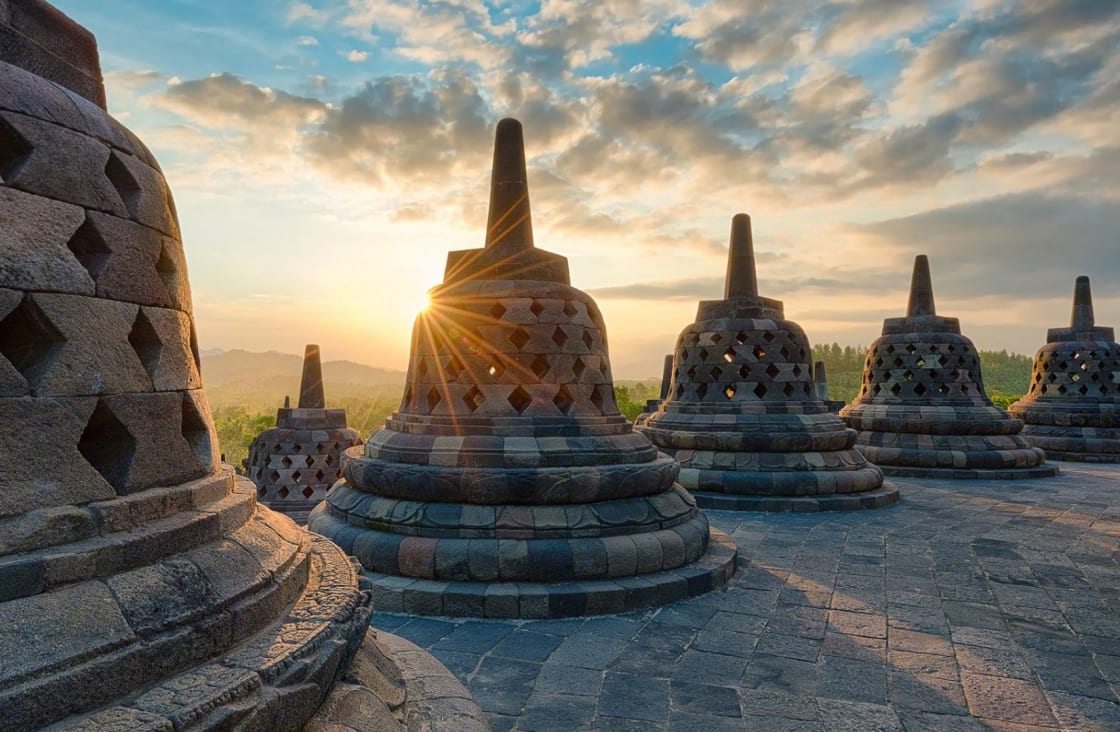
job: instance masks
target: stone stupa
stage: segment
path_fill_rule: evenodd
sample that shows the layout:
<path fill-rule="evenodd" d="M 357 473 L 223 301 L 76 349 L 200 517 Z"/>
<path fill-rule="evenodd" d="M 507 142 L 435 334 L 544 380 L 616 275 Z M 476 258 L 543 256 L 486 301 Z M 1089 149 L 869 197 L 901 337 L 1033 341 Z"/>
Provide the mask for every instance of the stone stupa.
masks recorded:
<path fill-rule="evenodd" d="M 857 436 L 817 397 L 814 387 L 809 341 L 800 326 L 784 318 L 782 302 L 758 296 L 750 217 L 740 213 L 733 218 L 724 299 L 700 302 L 696 321 L 683 330 L 677 341 L 669 395 L 657 410 L 636 420 L 636 429 L 681 463 L 680 480 L 702 506 L 740 510 L 789 511 L 839 510 L 883 507 L 898 500 L 898 490 L 883 484 L 883 474 L 852 447 Z"/>
<path fill-rule="evenodd" d="M 301 524 L 306 523 L 308 513 L 319 503 L 336 480 L 341 477 L 341 455 L 344 450 L 361 444 L 360 434 L 348 427 L 345 409 L 326 409 L 319 345 L 306 345 L 299 397 L 296 409 L 286 405 L 277 411 L 277 426 L 264 431 L 254 439 L 246 462 L 247 474 L 258 488 L 260 500 L 274 510 L 282 512 Z"/>
<path fill-rule="evenodd" d="M 663 371 L 659 387 L 659 397 L 655 399 L 648 399 L 639 414 L 643 415 L 654 412 L 658 407 L 668 396 L 672 376 L 673 362 L 673 354 L 668 354 L 664 357 L 663 366 Z"/>
<path fill-rule="evenodd" d="M 430 291 L 430 306 L 416 319 L 406 388 L 399 410 L 364 445 L 344 453 L 344 477 L 310 515 L 309 528 L 331 538 L 361 561 L 387 607 L 412 613 L 498 617 L 550 617 L 619 612 L 666 603 L 702 593 L 724 583 L 734 570 L 736 550 L 727 537 L 712 529 L 687 492 L 676 481 L 678 465 L 632 429 L 615 404 L 603 319 L 592 298 L 570 285 L 566 258 L 534 248 L 521 124 L 505 118 L 497 126 L 487 235 L 484 248 L 449 252 L 444 282 Z"/>
<path fill-rule="evenodd" d="M 915 261 L 906 317 L 885 319 L 881 337 L 872 343 L 866 357 L 862 385 L 854 401 L 839 413 L 849 426 L 859 431 L 858 448 L 888 475 L 969 479 L 1006 479 L 1053 476 L 1058 469 L 1046 463 L 1043 451 L 1030 445 L 1020 432 L 1024 424 L 993 404 L 984 390 L 979 355 L 971 340 L 961 334 L 958 319 L 936 315 L 928 258 L 920 254 Z"/>
<path fill-rule="evenodd" d="M 348 556 L 329 541 L 296 528 L 289 519 L 257 505 L 254 485 L 219 462 L 215 433 L 201 381 L 189 285 L 177 217 L 168 184 L 148 149 L 105 111 L 97 44 L 90 33 L 42 0 L 0 0 L 0 560 L 0 730 L 285 730 L 406 729 L 409 717 L 455 720 L 447 729 L 484 729 L 477 707 L 459 685 L 438 699 L 415 680 L 418 648 L 369 630 L 372 596 Z M 429 656 L 425 656 L 450 685 L 456 682 Z"/>
<path fill-rule="evenodd" d="M 1079 276 L 1076 280 L 1070 327 L 1049 329 L 1046 344 L 1036 353 L 1028 393 L 1009 407 L 1009 413 L 1025 422 L 1022 435 L 1033 445 L 1044 449 L 1048 458 L 1070 461 L 1110 463 L 1120 462 L 1120 346 L 1116 342 L 1113 327 L 1096 326 L 1088 276 Z"/>

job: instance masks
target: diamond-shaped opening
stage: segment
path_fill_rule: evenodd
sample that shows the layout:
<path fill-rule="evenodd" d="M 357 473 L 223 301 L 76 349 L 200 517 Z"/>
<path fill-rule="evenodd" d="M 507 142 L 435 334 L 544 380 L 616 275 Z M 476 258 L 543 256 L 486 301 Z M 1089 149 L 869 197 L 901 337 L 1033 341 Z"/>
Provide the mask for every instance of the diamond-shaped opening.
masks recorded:
<path fill-rule="evenodd" d="M 421 357 L 420 362 L 417 367 L 417 374 L 418 378 L 422 381 L 426 379 L 429 370 L 426 358 Z"/>
<path fill-rule="evenodd" d="M 292 461 L 289 456 L 285 456 L 282 460 L 281 463 L 286 469 L 291 467 Z"/>
<path fill-rule="evenodd" d="M 1057 377 L 1056 373 L 1052 372 L 1050 372 L 1047 377 L 1047 379 L 1050 383 L 1054 383 L 1057 379 Z"/>
<path fill-rule="evenodd" d="M 581 358 L 577 357 L 573 365 L 573 372 L 577 380 L 581 380 L 582 376 L 585 371 L 587 367 Z"/>
<path fill-rule="evenodd" d="M 1100 374 L 1098 373 L 1092 373 L 1090 379 L 1094 382 L 1099 382 L 1100 378 Z"/>
<path fill-rule="evenodd" d="M 710 372 L 712 380 L 717 381 L 721 379 L 723 375 L 723 369 L 718 366 L 712 368 Z"/>
<path fill-rule="evenodd" d="M 570 411 L 575 402 L 573 397 L 566 385 L 562 385 L 553 400 L 553 402 L 560 412 L 567 415 Z"/>
<path fill-rule="evenodd" d="M 962 347 L 962 351 L 963 353 L 967 353 L 971 350 L 970 349 L 968 345 L 963 345 Z"/>
<path fill-rule="evenodd" d="M 95 282 L 103 272 L 111 255 L 111 251 L 101 235 L 88 217 L 83 224 L 79 227 L 68 242 L 67 247 Z"/>
<path fill-rule="evenodd" d="M 734 398 L 736 392 L 736 388 L 734 384 L 727 384 L 724 389 L 724 393 L 727 399 L 730 400 Z"/>
<path fill-rule="evenodd" d="M 65 339 L 29 296 L 25 296 L 18 306 L 0 322 L 0 352 L 27 381 L 33 390 L 56 357 Z"/>
<path fill-rule="evenodd" d="M 795 388 L 791 383 L 787 382 L 783 387 L 783 393 L 788 397 L 792 396 L 795 390 Z"/>
<path fill-rule="evenodd" d="M 739 345 L 743 345 L 747 341 L 748 337 L 746 333 L 742 331 L 739 331 L 736 336 L 735 339 Z"/>
<path fill-rule="evenodd" d="M 534 359 L 530 367 L 531 369 L 538 379 L 543 379 L 550 369 L 551 365 L 546 357 L 542 355 L 538 355 Z"/>
<path fill-rule="evenodd" d="M 728 347 L 723 354 L 724 360 L 730 363 L 734 360 L 736 353 L 732 347 Z"/>
<path fill-rule="evenodd" d="M 700 337 L 698 333 L 692 333 L 689 337 L 689 345 L 695 346 L 699 344 Z"/>
<path fill-rule="evenodd" d="M 892 363 L 895 368 L 902 367 L 904 363 L 901 357 L 896 356 Z"/>
<path fill-rule="evenodd" d="M 875 366 L 878 367 L 882 367 L 884 363 L 883 359 L 882 358 L 878 358 L 875 362 Z"/>
<path fill-rule="evenodd" d="M 1058 386 L 1058 392 L 1063 395 L 1067 393 L 1067 389 L 1064 384 Z"/>
<path fill-rule="evenodd" d="M 303 448 L 302 444 L 297 443 L 293 445 L 293 451 L 297 453 L 301 452 Z"/>
<path fill-rule="evenodd" d="M 569 339 L 568 335 L 564 331 L 564 330 L 557 325 L 551 337 L 553 341 L 557 346 L 562 348 Z"/>
<path fill-rule="evenodd" d="M 876 383 L 872 388 L 873 395 L 877 396 L 881 393 L 882 389 L 881 385 Z"/>
<path fill-rule="evenodd" d="M 326 476 L 323 470 L 318 470 L 315 474 L 317 481 L 322 482 Z"/>
<path fill-rule="evenodd" d="M 924 359 L 925 358 L 919 357 L 916 362 L 916 367 L 921 368 L 925 367 L 926 363 Z"/>
<path fill-rule="evenodd" d="M 961 384 L 960 386 L 960 390 L 962 394 L 968 394 L 969 390 L 969 386 L 966 384 Z"/>
<path fill-rule="evenodd" d="M 910 370 L 906 370 L 902 375 L 905 381 L 913 381 L 914 374 Z"/>
<path fill-rule="evenodd" d="M 763 384 L 759 383 L 753 390 L 757 398 L 761 399 L 764 398 L 767 393 L 767 388 Z"/>
<path fill-rule="evenodd" d="M 501 377 L 505 373 L 506 369 L 504 365 L 499 361 L 495 361 L 488 367 L 488 372 L 492 378 L 497 379 Z"/>
<path fill-rule="evenodd" d="M 452 357 L 447 364 L 445 370 L 447 375 L 450 380 L 457 380 L 460 375 L 464 370 L 464 367 L 460 359 L 456 356 L 452 356 Z"/>
<path fill-rule="evenodd" d="M 198 459 L 208 462 L 211 458 L 211 432 L 204 416 L 199 412 L 194 400 L 184 391 L 183 398 L 183 415 L 179 424 L 179 431 Z"/>
<path fill-rule="evenodd" d="M 83 458 L 121 495 L 126 486 L 136 446 L 135 440 L 124 425 L 112 412 L 103 400 L 99 400 L 78 442 L 78 449 Z"/>
<path fill-rule="evenodd" d="M 765 370 L 766 374 L 772 378 L 774 378 L 780 373 L 780 369 L 775 363 L 770 363 Z"/>
<path fill-rule="evenodd" d="M 105 174 L 108 178 L 120 197 L 131 217 L 136 217 L 141 197 L 141 188 L 127 167 L 123 162 L 115 150 L 110 155 L 105 168 Z"/>
<path fill-rule="evenodd" d="M 150 377 L 154 378 L 159 362 L 163 346 L 158 334 L 145 313 L 142 306 L 138 311 L 128 338 L 130 344 Z"/>
<path fill-rule="evenodd" d="M 948 352 L 952 353 L 956 351 L 955 345 L 949 343 L 948 348 L 947 347 Z"/>
<path fill-rule="evenodd" d="M 305 499 L 310 499 L 315 492 L 313 486 L 307 485 L 301 492 Z"/>
<path fill-rule="evenodd" d="M 522 387 L 518 386 L 513 391 L 508 397 L 508 401 L 513 408 L 520 414 L 524 412 L 532 403 L 532 398 Z"/>
<path fill-rule="evenodd" d="M 793 376 L 800 376 L 802 373 L 802 369 L 799 364 L 795 364 L 792 369 Z"/>
<path fill-rule="evenodd" d="M 525 346 L 530 341 L 531 337 L 526 331 L 521 328 L 516 328 L 508 338 L 509 341 L 519 350 Z"/>
<path fill-rule="evenodd" d="M 701 399 L 705 398 L 708 391 L 708 386 L 706 383 L 702 383 L 697 386 L 696 392 L 699 398 Z"/>
<path fill-rule="evenodd" d="M 179 286 L 179 274 L 175 259 L 170 255 L 169 251 L 173 244 L 166 242 L 161 249 L 160 256 L 156 264 L 156 270 L 169 296 L 173 298 L 176 296 Z"/>
<path fill-rule="evenodd" d="M 886 349 L 885 349 L 888 354 L 893 354 L 896 350 L 894 345 L 892 344 L 888 345 Z"/>
<path fill-rule="evenodd" d="M 4 119 L 0 117 L 0 177 L 7 182 L 11 183 L 30 157 L 34 147 Z"/>
<path fill-rule="evenodd" d="M 1079 388 L 1078 390 L 1081 395 L 1086 395 L 1088 392 L 1088 386 L 1084 384 L 1082 384 Z"/>
<path fill-rule="evenodd" d="M 1088 370 L 1089 366 L 1086 362 L 1081 362 L 1079 366 L 1080 369 L 1084 371 L 1084 370 Z"/>
<path fill-rule="evenodd" d="M 755 345 L 752 352 L 756 359 L 761 360 L 766 355 L 766 351 L 759 346 Z"/>
<path fill-rule="evenodd" d="M 709 356 L 709 352 L 705 349 L 701 349 L 698 355 L 699 355 L 700 359 L 704 361 L 706 361 L 707 360 Z"/>
<path fill-rule="evenodd" d="M 472 386 L 470 390 L 463 396 L 464 403 L 471 412 L 476 411 L 481 405 L 485 401 L 485 397 L 481 391 L 476 387 Z"/>
<path fill-rule="evenodd" d="M 507 309 L 499 302 L 493 305 L 489 310 L 490 314 L 494 320 L 500 320 L 507 311 Z"/>
<path fill-rule="evenodd" d="M 310 455 L 307 455 L 304 460 L 305 465 L 309 468 L 313 466 L 314 462 L 314 458 Z"/>
<path fill-rule="evenodd" d="M 751 370 L 749 366 L 745 364 L 742 364 L 739 369 L 738 372 L 741 378 L 746 379 L 751 375 Z"/>
<path fill-rule="evenodd" d="M 766 331 L 762 337 L 767 343 L 771 343 L 775 340 L 776 336 L 770 331 Z"/>
<path fill-rule="evenodd" d="M 789 349 L 783 345 L 779 351 L 784 360 L 789 360 L 790 354 Z"/>
<path fill-rule="evenodd" d="M 921 383 L 919 383 L 914 386 L 914 391 L 918 396 L 922 396 L 928 389 Z"/>
<path fill-rule="evenodd" d="M 597 385 L 592 390 L 590 398 L 591 401 L 601 413 L 604 409 L 606 401 L 602 393 L 601 386 Z"/>
<path fill-rule="evenodd" d="M 723 339 L 722 335 L 718 331 L 712 335 L 711 339 L 714 344 L 718 345 Z"/>
<path fill-rule="evenodd" d="M 567 317 L 572 318 L 578 313 L 578 309 L 572 301 L 566 300 L 563 308 L 563 312 Z"/>
<path fill-rule="evenodd" d="M 1070 377 L 1073 382 L 1079 382 L 1081 379 L 1081 374 L 1075 372 L 1071 374 L 1070 373 Z"/>
<path fill-rule="evenodd" d="M 686 373 L 690 380 L 694 379 L 697 372 L 696 366 L 691 366 L 686 372 Z"/>
<path fill-rule="evenodd" d="M 334 461 L 334 459 L 332 455 L 331 454 L 327 454 L 324 459 L 324 463 L 328 466 L 333 465 Z"/>
<path fill-rule="evenodd" d="M 291 474 L 291 478 L 293 482 L 297 483 L 301 482 L 303 476 L 301 472 L 297 470 Z"/>
<path fill-rule="evenodd" d="M 891 386 L 890 390 L 893 394 L 897 396 L 901 392 L 901 388 L 900 384 L 896 383 Z"/>
<path fill-rule="evenodd" d="M 289 489 L 285 486 L 281 486 L 277 491 L 277 496 L 283 499 L 287 498 L 290 493 Z"/>
<path fill-rule="evenodd" d="M 1046 394 L 1048 390 L 1048 386 L 1046 384 L 1042 384 L 1040 388 L 1040 393 L 1042 394 Z"/>
<path fill-rule="evenodd" d="M 530 306 L 530 310 L 533 314 L 535 316 L 539 317 L 544 310 L 544 305 L 534 298 Z"/>
<path fill-rule="evenodd" d="M 436 387 L 431 387 L 426 396 L 426 400 L 429 412 L 435 409 L 441 400 L 441 397 Z"/>
<path fill-rule="evenodd" d="M 586 347 L 590 352 L 594 344 L 594 339 L 589 331 L 584 331 L 582 339 Z"/>
<path fill-rule="evenodd" d="M 950 390 L 948 386 L 944 384 L 940 384 L 937 388 L 937 392 L 942 395 L 948 394 Z"/>
<path fill-rule="evenodd" d="M 917 347 L 913 344 L 911 343 L 906 346 L 906 350 L 909 354 L 913 354 L 916 350 L 917 352 Z"/>

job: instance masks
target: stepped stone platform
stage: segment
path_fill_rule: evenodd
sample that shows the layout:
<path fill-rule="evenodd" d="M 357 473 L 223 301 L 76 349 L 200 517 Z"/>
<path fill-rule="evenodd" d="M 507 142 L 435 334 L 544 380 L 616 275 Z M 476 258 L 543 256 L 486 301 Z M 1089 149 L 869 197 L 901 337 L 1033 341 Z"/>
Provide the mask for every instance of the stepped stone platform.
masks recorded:
<path fill-rule="evenodd" d="M 1003 479 L 1052 477 L 1058 468 L 1045 463 L 1045 453 L 1020 434 L 1024 424 L 993 404 L 984 390 L 978 351 L 970 340 L 961 334 L 959 320 L 936 314 L 928 258 L 920 254 L 915 261 L 906 317 L 885 319 L 882 334 L 869 348 L 860 390 L 853 402 L 839 412 L 849 427 L 858 430 L 857 448 L 888 475 L 927 476 L 960 479 Z"/>
<path fill-rule="evenodd" d="M 833 732 L 837 730 L 1020 732 L 1120 730 L 1120 499 L 1118 466 L 1071 463 L 1048 482 L 895 478 L 903 500 L 883 511 L 762 514 L 708 510 L 709 519 L 737 543 L 740 569 L 724 588 L 673 605 L 607 617 L 541 621 L 475 620 L 374 613 L 373 626 L 405 637 L 428 650 L 450 668 L 479 701 L 494 730 L 672 730 Z"/>
<path fill-rule="evenodd" d="M 216 436 L 202 385 L 189 285 L 175 205 L 163 174 L 144 144 L 105 112 L 96 42 L 88 32 L 40 0 L 0 0 L 0 557 L 0 730 L 300 730 L 326 701 L 330 712 L 345 725 L 381 712 L 409 728 L 486 729 L 467 693 L 432 658 L 423 670 L 417 652 L 367 628 L 374 605 L 369 586 L 339 547 L 257 504 L 255 487 L 219 462 Z M 339 679 L 349 679 L 342 689 L 350 701 L 331 696 Z"/>
<path fill-rule="evenodd" d="M 1116 342 L 1113 328 L 1095 325 L 1089 277 L 1080 275 L 1075 282 L 1075 294 L 1070 327 L 1049 329 L 1046 343 L 1036 354 L 1028 393 L 1009 407 L 1009 413 L 1025 423 L 1022 434 L 1032 445 L 1045 450 L 1047 458 L 1068 461 L 1120 463 L 1120 346 Z"/>
<path fill-rule="evenodd" d="M 341 476 L 341 454 L 345 449 L 363 444 L 358 431 L 348 428 L 345 409 L 327 409 L 325 405 L 320 350 L 316 344 L 306 345 L 299 398 L 296 409 L 291 408 L 286 397 L 284 407 L 278 410 L 276 427 L 265 430 L 253 440 L 246 463 L 247 475 L 258 486 L 260 500 L 272 509 L 285 514 L 300 524 L 306 524 L 308 514 L 325 496 L 326 492 Z"/>
<path fill-rule="evenodd" d="M 363 447 L 347 450 L 343 457 L 344 477 L 310 515 L 309 528 L 334 540 L 362 563 L 382 605 L 413 613 L 497 617 L 551 617 L 622 612 L 696 596 L 723 584 L 734 570 L 735 549 L 724 535 L 709 529 L 707 519 L 677 480 L 678 464 L 631 428 L 615 404 L 603 316 L 589 296 L 571 286 L 565 258 L 534 248 L 521 125 L 508 118 L 497 127 L 487 236 L 484 248 L 449 253 L 443 284 L 430 291 L 430 306 L 416 318 L 406 388 L 400 408 Z"/>
<path fill-rule="evenodd" d="M 820 397 L 814 381 L 810 344 L 800 325 L 785 319 L 782 302 L 759 296 L 749 216 L 741 213 L 733 218 L 724 299 L 700 302 L 696 321 L 685 328 L 678 339 L 666 397 L 653 411 L 637 416 L 634 429 L 681 463 L 680 481 L 702 507 L 741 510 L 782 511 L 847 510 L 884 507 L 898 501 L 898 490 L 883 483 L 883 473 L 855 450 L 856 432 L 848 428 Z"/>

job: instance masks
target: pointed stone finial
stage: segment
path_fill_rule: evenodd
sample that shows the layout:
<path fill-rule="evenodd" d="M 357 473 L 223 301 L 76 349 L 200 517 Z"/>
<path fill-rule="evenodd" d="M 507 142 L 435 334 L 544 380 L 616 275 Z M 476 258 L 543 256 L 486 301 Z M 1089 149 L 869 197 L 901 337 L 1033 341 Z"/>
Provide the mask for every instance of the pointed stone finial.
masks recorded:
<path fill-rule="evenodd" d="M 817 384 L 827 384 L 826 366 L 824 361 L 816 361 L 814 365 L 814 382 Z"/>
<path fill-rule="evenodd" d="M 730 240 L 729 255 L 726 278 L 724 299 L 748 297 L 758 297 L 758 291 L 750 216 L 744 213 L 733 216 Z"/>
<path fill-rule="evenodd" d="M 906 317 L 931 316 L 936 314 L 928 259 L 926 255 L 919 255 L 915 258 Z"/>
<path fill-rule="evenodd" d="M 485 247 L 507 245 L 519 249 L 532 248 L 533 239 L 522 125 L 517 119 L 505 118 L 497 124 L 492 169 L 491 191 Z"/>
<path fill-rule="evenodd" d="M 291 396 L 287 395 L 285 397 L 283 409 L 290 409 L 290 397 Z"/>
<path fill-rule="evenodd" d="M 308 344 L 305 350 L 298 408 L 303 409 L 325 409 L 325 404 L 320 357 L 320 350 L 318 346 L 313 344 Z"/>
<path fill-rule="evenodd" d="M 663 372 L 660 388 L 660 400 L 664 401 L 668 398 L 669 390 L 672 377 L 673 365 L 674 359 L 673 354 L 667 354 L 664 359 Z"/>
<path fill-rule="evenodd" d="M 1077 331 L 1084 331 L 1091 330 L 1095 324 L 1089 276 L 1082 275 L 1077 277 L 1075 283 L 1074 299 L 1071 317 L 1071 328 Z"/>

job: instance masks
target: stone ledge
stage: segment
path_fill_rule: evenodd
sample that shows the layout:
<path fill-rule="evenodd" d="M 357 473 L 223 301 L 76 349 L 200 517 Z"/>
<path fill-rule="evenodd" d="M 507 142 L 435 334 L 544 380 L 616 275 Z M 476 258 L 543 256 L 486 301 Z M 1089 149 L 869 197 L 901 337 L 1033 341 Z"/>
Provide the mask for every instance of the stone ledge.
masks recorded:
<path fill-rule="evenodd" d="M 1059 470 L 1057 466 L 1044 465 L 1035 467 L 1000 469 L 926 468 L 890 466 L 880 464 L 879 466 L 885 475 L 901 477 L 920 477 L 961 480 L 1007 480 L 1052 477 L 1058 474 Z"/>
<path fill-rule="evenodd" d="M 883 508 L 897 503 L 901 498 L 898 488 L 886 482 L 879 488 L 861 493 L 812 496 L 778 496 L 725 494 L 704 492 L 694 492 L 693 496 L 701 508 L 740 511 L 777 512 L 792 512 L 796 513 L 830 511 L 841 511 Z"/>
<path fill-rule="evenodd" d="M 571 617 L 619 613 L 663 605 L 702 594 L 726 584 L 734 572 L 737 553 L 734 543 L 722 532 L 710 528 L 708 551 L 696 562 L 677 569 L 608 580 L 580 581 L 555 584 L 524 582 L 447 582 L 403 577 L 366 571 L 365 575 L 373 584 L 379 611 L 441 616 L 517 619 Z"/>

